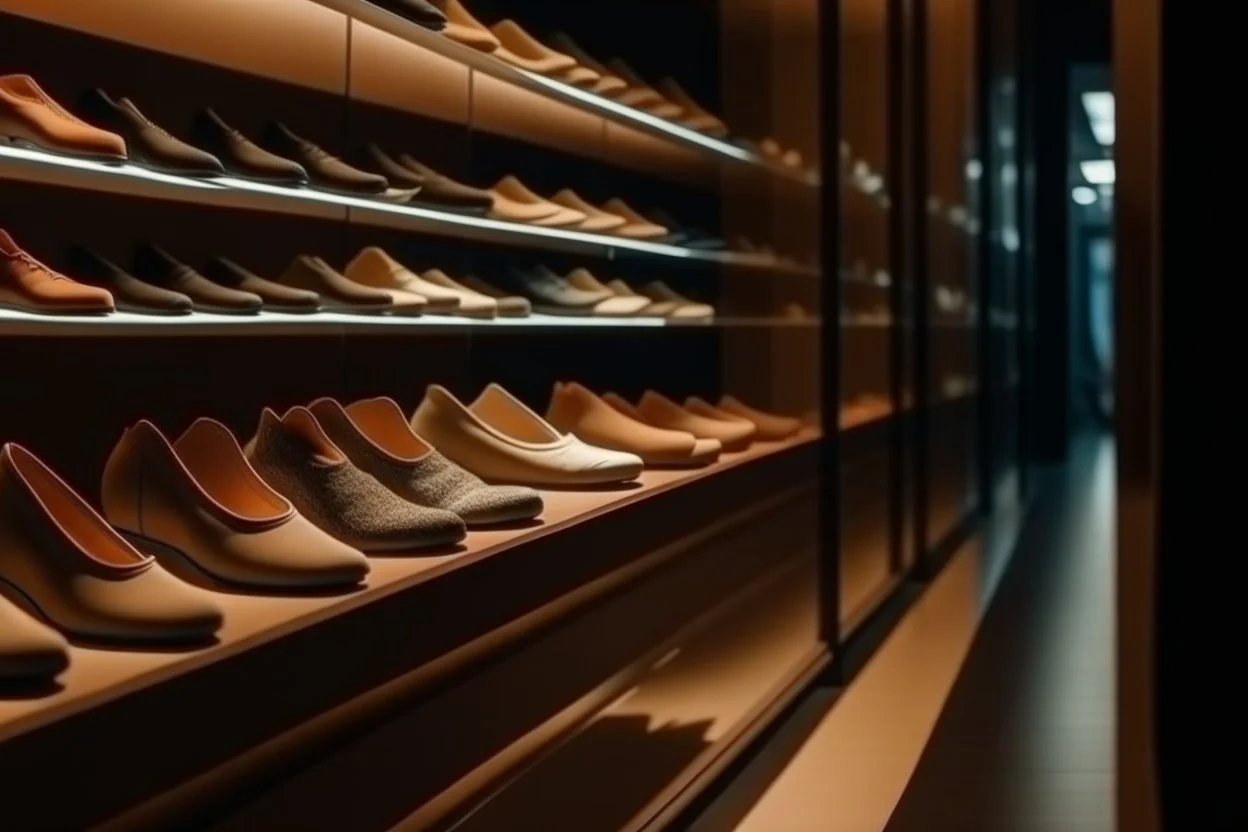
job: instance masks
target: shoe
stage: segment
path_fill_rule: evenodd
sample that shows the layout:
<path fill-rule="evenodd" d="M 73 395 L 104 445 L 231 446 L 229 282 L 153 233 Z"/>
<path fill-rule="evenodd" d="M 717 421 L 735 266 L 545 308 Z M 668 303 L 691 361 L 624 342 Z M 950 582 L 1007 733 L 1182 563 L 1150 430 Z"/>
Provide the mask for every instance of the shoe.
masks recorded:
<path fill-rule="evenodd" d="M 605 97 L 615 98 L 628 91 L 628 84 L 587 53 L 566 33 L 559 32 L 552 35 L 549 41 L 556 50 L 575 59 L 579 67 L 596 74 L 598 79 L 586 85 L 590 91 Z"/>
<path fill-rule="evenodd" d="M 743 428 L 754 428 L 754 440 L 761 440 L 765 438 L 760 433 L 756 425 L 752 421 L 728 413 L 718 408 L 706 401 L 698 397 L 691 396 L 686 399 L 683 406 L 689 412 L 702 417 L 737 425 Z"/>
<path fill-rule="evenodd" d="M 48 267 L 20 248 L 8 233 L 0 228 L 0 307 L 41 314 L 106 314 L 114 311 L 114 301 L 111 294 L 103 289 L 78 283 Z"/>
<path fill-rule="evenodd" d="M 499 317 L 529 317 L 532 312 L 532 305 L 528 299 L 507 293 L 495 287 L 473 275 L 469 275 L 461 278 L 458 282 L 468 289 L 495 300 L 497 307 L 497 313 Z"/>
<path fill-rule="evenodd" d="M 374 144 L 367 144 L 359 156 L 389 179 L 393 186 L 415 190 L 410 202 L 418 206 L 426 206 L 440 210 L 470 213 L 484 213 L 493 205 L 493 198 L 487 191 L 460 184 L 422 164 L 409 155 L 403 154 L 400 161 L 395 160 Z"/>
<path fill-rule="evenodd" d="M 124 138 L 130 160 L 156 170 L 175 175 L 198 177 L 225 176 L 226 170 L 216 157 L 176 138 L 152 122 L 127 97 L 114 102 L 102 89 L 92 89 L 80 98 L 80 108 L 88 117 Z"/>
<path fill-rule="evenodd" d="M 442 32 L 448 38 L 458 43 L 490 54 L 499 48 L 500 43 L 490 30 L 472 16 L 458 0 L 431 0 L 433 4 L 444 13 L 448 21 Z"/>
<path fill-rule="evenodd" d="M 316 293 L 320 296 L 323 311 L 363 315 L 390 314 L 398 303 L 393 293 L 361 285 L 350 280 L 336 271 L 321 258 L 301 255 L 294 258 L 283 273 L 276 280 L 279 284 Z M 418 314 L 425 304 L 405 295 L 401 300 L 404 307 L 404 314 Z"/>
<path fill-rule="evenodd" d="M 609 288 L 596 279 L 587 269 L 579 268 L 569 273 L 567 280 L 572 287 L 583 291 L 600 293 L 606 296 L 593 307 L 593 315 L 597 317 L 636 317 L 651 303 L 647 298 L 622 296 L 617 295 Z"/>
<path fill-rule="evenodd" d="M 380 248 L 375 246 L 362 249 L 344 269 L 345 277 L 358 284 L 388 291 L 398 299 L 419 303 L 421 312 L 438 315 L 451 315 L 459 313 L 460 299 L 456 293 L 428 283 L 396 261 Z"/>
<path fill-rule="evenodd" d="M 575 383 L 556 383 L 546 415 L 547 421 L 561 432 L 574 434 L 578 438 L 595 446 L 635 454 L 648 466 L 699 466 L 713 462 L 719 457 L 720 443 L 715 440 L 699 440 L 689 433 L 653 427 L 626 415 L 609 405 L 582 385 Z"/>
<path fill-rule="evenodd" d="M 547 47 L 527 33 L 514 20 L 506 19 L 491 27 L 491 31 L 500 42 L 500 46 L 493 54 L 508 63 L 530 72 L 544 75 L 553 76 L 575 69 L 577 64 L 575 59 Z"/>
<path fill-rule="evenodd" d="M 646 304 L 638 314 L 639 317 L 653 317 L 664 318 L 671 314 L 680 305 L 674 301 L 656 301 L 639 294 L 621 280 L 616 279 L 605 284 L 616 296 L 638 298 L 645 300 Z"/>
<path fill-rule="evenodd" d="M 40 679 L 53 679 L 69 666 L 68 644 L 60 634 L 45 625 L 0 594 L 0 684 L 16 680 L 30 681 Z"/>
<path fill-rule="evenodd" d="M 670 229 L 652 222 L 618 198 L 613 198 L 602 206 L 604 211 L 624 218 L 626 223 L 612 231 L 617 235 L 633 239 L 663 242 L 668 236 Z"/>
<path fill-rule="evenodd" d="M 233 261 L 223 257 L 216 257 L 209 260 L 204 270 L 204 276 L 219 286 L 260 296 L 265 311 L 306 314 L 321 310 L 321 298 L 316 292 L 289 287 L 260 277 L 245 269 Z"/>
<path fill-rule="evenodd" d="M 127 542 L 77 494 L 29 451 L 9 442 L 0 451 L 0 582 L 17 591 L 19 602 L 69 636 L 91 640 L 146 643 L 207 640 L 222 624 L 223 614 L 207 593 L 180 581 Z"/>
<path fill-rule="evenodd" d="M 139 314 L 176 316 L 189 315 L 193 310 L 193 300 L 185 294 L 141 281 L 112 262 L 83 247 L 76 246 L 70 249 L 69 265 L 81 282 L 107 290 L 112 295 L 116 310 Z"/>
<path fill-rule="evenodd" d="M 499 301 L 461 285 L 437 268 L 425 271 L 420 277 L 421 285 L 429 287 L 428 291 L 435 289 L 452 293 L 460 301 L 454 313 L 463 317 L 482 319 L 493 319 L 499 316 Z"/>
<path fill-rule="evenodd" d="M 539 266 L 529 271 L 514 270 L 512 274 L 516 283 L 531 300 L 533 312 L 551 315 L 592 316 L 597 305 L 612 297 L 612 293 L 595 290 L 586 290 L 575 287 L 565 278 L 558 275 L 545 266 Z"/>
<path fill-rule="evenodd" d="M 551 202 L 566 208 L 577 211 L 585 215 L 586 219 L 575 227 L 579 230 L 598 233 L 612 232 L 627 224 L 627 220 L 621 217 L 598 208 L 584 200 L 568 188 L 560 191 L 551 198 Z"/>
<path fill-rule="evenodd" d="M 640 475 L 644 465 L 639 457 L 588 445 L 570 434 L 562 434 L 496 384 L 490 384 L 471 406 L 465 406 L 443 387 L 432 384 L 411 420 L 411 428 L 449 459 L 487 481 L 535 486 L 579 486 L 630 481 Z"/>
<path fill-rule="evenodd" d="M 534 519 L 544 508 L 540 494 L 532 489 L 519 486 L 492 486 L 449 460 L 413 432 L 398 405 L 387 397 L 355 402 L 346 409 L 332 399 L 321 399 L 308 406 L 330 438 L 357 467 L 371 475 L 400 497 L 418 505 L 453 512 L 470 527 Z"/>
<path fill-rule="evenodd" d="M 196 113 L 191 126 L 191 140 L 200 148 L 214 155 L 231 175 L 269 184 L 290 187 L 299 187 L 309 184 L 308 172 L 298 163 L 271 153 L 252 142 L 235 129 L 226 124 L 216 112 L 209 107 Z"/>
<path fill-rule="evenodd" d="M 450 511 L 418 506 L 390 491 L 385 485 L 359 468 L 330 440 L 311 411 L 297 406 L 281 417 L 268 408 L 262 412 L 259 430 L 246 448 L 247 458 L 265 481 L 288 499 L 300 513 L 318 527 L 349 546 L 368 553 L 412 550 L 458 543 L 467 535 L 464 522 Z"/>
<path fill-rule="evenodd" d="M 713 320 L 715 313 L 714 307 L 691 300 L 676 292 L 661 281 L 652 281 L 641 288 L 639 293 L 657 303 L 670 302 L 676 304 L 664 316 L 669 320 L 688 323 L 699 322 L 705 323 Z"/>
<path fill-rule="evenodd" d="M 127 430 L 111 453 L 104 469 L 101 491 L 104 512 L 109 522 L 142 552 L 176 555 L 211 577 L 244 587 L 284 589 L 356 585 L 367 575 L 370 566 L 362 554 L 327 535 L 295 511 L 290 502 L 267 485 L 248 463 L 232 433 L 218 422 L 199 418 L 172 446 L 155 426 L 144 420 Z"/>
<path fill-rule="evenodd" d="M 729 132 L 725 123 L 702 107 L 672 78 L 664 78 L 655 84 L 655 89 L 667 99 L 682 109 L 682 113 L 679 119 L 680 123 L 694 130 L 716 138 L 726 138 Z"/>
<path fill-rule="evenodd" d="M 754 424 L 757 429 L 757 438 L 764 440 L 773 441 L 791 438 L 803 429 L 804 424 L 801 419 L 768 413 L 748 406 L 733 396 L 725 395 L 720 398 L 718 409 L 726 414 L 740 417 Z"/>
<path fill-rule="evenodd" d="M 108 163 L 121 163 L 127 160 L 126 143 L 121 136 L 92 126 L 68 112 L 44 92 L 29 75 L 8 75 L 0 77 L 0 143 Z"/>
<path fill-rule="evenodd" d="M 435 6 L 425 0 L 370 0 L 376 5 L 423 27 L 435 31 L 443 31 L 448 23 L 446 15 Z"/>
<path fill-rule="evenodd" d="M 719 440 L 725 452 L 739 451 L 749 446 L 757 431 L 753 424 L 742 422 L 730 422 L 709 418 L 692 413 L 673 401 L 653 391 L 646 391 L 635 408 L 636 416 L 648 424 L 668 429 L 686 431 L 699 438 Z"/>
<path fill-rule="evenodd" d="M 682 226 L 672 215 L 660 209 L 653 209 L 646 214 L 647 218 L 659 225 L 669 229 L 669 237 L 666 242 L 701 250 L 722 250 L 725 246 L 724 240 L 701 229 Z"/>
<path fill-rule="evenodd" d="M 618 58 L 613 58 L 606 63 L 612 73 L 628 84 L 630 88 L 616 98 L 619 102 L 636 108 L 661 118 L 674 119 L 682 115 L 684 111 L 681 107 L 665 98 L 632 70 L 625 62 Z"/>
<path fill-rule="evenodd" d="M 323 189 L 352 195 L 369 196 L 383 195 L 390 185 L 385 177 L 356 169 L 330 154 L 317 145 L 295 134 L 280 122 L 270 122 L 265 128 L 262 138 L 262 145 L 272 153 L 298 162 L 308 175 L 311 185 Z"/>
<path fill-rule="evenodd" d="M 490 216 L 500 219 L 546 227 L 559 227 L 574 226 L 586 220 L 586 215 L 578 211 L 566 208 L 543 198 L 529 189 L 513 176 L 506 176 L 495 185 L 491 191 L 495 201 Z"/>
<path fill-rule="evenodd" d="M 133 275 L 147 283 L 186 295 L 192 300 L 195 311 L 223 314 L 237 314 L 254 315 L 261 311 L 263 304 L 262 298 L 255 294 L 225 287 L 212 282 L 188 266 L 179 262 L 162 249 L 150 243 L 140 243 L 136 248 L 133 263 Z"/>

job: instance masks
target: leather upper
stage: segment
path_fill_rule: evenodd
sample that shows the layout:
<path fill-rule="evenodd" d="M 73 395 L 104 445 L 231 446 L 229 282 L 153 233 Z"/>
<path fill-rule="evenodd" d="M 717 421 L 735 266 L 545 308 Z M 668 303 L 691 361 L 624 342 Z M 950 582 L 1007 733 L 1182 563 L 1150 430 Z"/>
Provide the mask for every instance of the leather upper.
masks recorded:
<path fill-rule="evenodd" d="M 323 308 L 327 310 L 374 313 L 389 312 L 395 305 L 393 296 L 388 292 L 355 283 L 336 271 L 320 258 L 300 255 L 295 257 L 278 279 L 280 284 L 318 293 L 322 300 Z"/>
<path fill-rule="evenodd" d="M 513 277 L 522 289 L 535 303 L 557 310 L 582 314 L 592 314 L 595 307 L 612 296 L 609 291 L 587 290 L 577 288 L 569 283 L 567 279 L 558 275 L 545 266 L 539 266 L 529 271 L 513 270 Z"/>
<path fill-rule="evenodd" d="M 9 75 L 0 77 L 0 136 L 24 142 L 38 148 L 60 153 L 85 156 L 106 161 L 125 161 L 127 154 L 126 143 L 122 137 L 90 125 L 70 113 L 44 92 L 29 75 Z"/>
<path fill-rule="evenodd" d="M 491 319 L 500 315 L 500 301 L 463 286 L 439 269 L 429 269 L 420 276 L 422 283 L 427 288 L 420 290 L 427 295 L 431 286 L 451 293 L 458 299 L 459 303 L 456 309 L 457 314 L 467 317 Z"/>
<path fill-rule="evenodd" d="M 315 312 L 321 308 L 321 298 L 316 292 L 287 286 L 259 277 L 231 260 L 223 257 L 217 257 L 210 260 L 205 268 L 205 276 L 218 285 L 257 295 L 262 299 L 265 308 L 289 312 Z"/>
<path fill-rule="evenodd" d="M 460 299 L 456 293 L 425 282 L 378 247 L 366 247 L 359 252 L 346 267 L 344 274 L 351 280 L 360 284 L 412 296 L 421 299 L 425 311 L 431 314 L 453 314 L 459 309 Z"/>
<path fill-rule="evenodd" d="M 497 57 L 514 65 L 532 72 L 550 75 L 565 73 L 576 68 L 576 60 L 544 45 L 530 35 L 513 20 L 508 19 L 495 24 L 490 30 L 499 39 L 500 47 L 493 52 Z"/>
<path fill-rule="evenodd" d="M 196 114 L 192 124 L 192 139 L 196 145 L 216 156 L 230 173 L 243 177 L 285 186 L 299 186 L 309 183 L 309 173 L 296 162 L 270 152 L 255 144 L 229 125 L 213 109 L 207 108 Z"/>
<path fill-rule="evenodd" d="M 648 424 L 669 429 L 688 431 L 698 438 L 718 440 L 726 451 L 738 450 L 749 445 L 756 432 L 756 428 L 748 422 L 730 422 L 708 418 L 694 414 L 667 398 L 653 391 L 646 391 L 636 407 L 637 414 Z"/>
<path fill-rule="evenodd" d="M 528 299 L 504 292 L 472 274 L 460 278 L 459 282 L 468 288 L 486 297 L 493 299 L 497 305 L 498 315 L 504 317 L 528 317 L 532 311 L 532 305 Z"/>
<path fill-rule="evenodd" d="M 197 176 L 224 175 L 226 171 L 219 160 L 213 155 L 179 140 L 152 122 L 127 97 L 114 102 L 103 90 L 95 89 L 85 93 L 80 102 L 83 112 L 98 123 L 105 125 L 125 139 L 129 156 L 133 160 L 172 173 Z"/>
<path fill-rule="evenodd" d="M 582 230 L 599 233 L 613 231 L 625 225 L 628 221 L 624 218 L 610 213 L 594 206 L 569 189 L 565 189 L 552 196 L 551 201 L 566 208 L 573 209 L 585 215 L 585 219 L 575 227 Z"/>
<path fill-rule="evenodd" d="M 0 451 L 0 578 L 20 589 L 47 619 L 72 636 L 94 640 L 148 642 L 205 640 L 222 625 L 222 612 L 208 594 L 173 577 L 151 557 L 136 550 L 65 483 L 27 450 L 10 443 Z"/>
<path fill-rule="evenodd" d="M 24 611 L 0 594 L 0 682 L 17 679 L 46 679 L 55 677 L 69 665 L 68 644 L 62 636 Z"/>
<path fill-rule="evenodd" d="M 727 414 L 743 418 L 754 424 L 758 431 L 758 438 L 766 440 L 780 440 L 792 437 L 804 427 L 801 419 L 769 413 L 752 408 L 731 395 L 724 395 L 720 400 L 719 409 Z"/>
<path fill-rule="evenodd" d="M 442 31 L 445 36 L 461 44 L 489 53 L 495 51 L 500 45 L 498 39 L 457 0 L 430 0 L 445 15 L 448 22 Z"/>
<path fill-rule="evenodd" d="M 593 306 L 594 316 L 611 317 L 637 317 L 651 302 L 643 297 L 616 295 L 611 289 L 600 282 L 584 267 L 572 270 L 567 277 L 569 284 L 579 290 L 600 293 L 606 297 Z"/>
<path fill-rule="evenodd" d="M 493 195 L 488 191 L 457 182 L 418 161 L 409 154 L 400 154 L 399 162 L 412 178 L 410 181 L 422 188 L 412 200 L 416 203 L 422 203 L 445 210 L 483 212 L 491 208 L 494 203 Z M 373 157 L 380 159 L 380 151 L 375 151 Z"/>
<path fill-rule="evenodd" d="M 488 481 L 539 486 L 567 486 L 628 481 L 636 478 L 644 467 L 641 459 L 633 455 L 590 446 L 570 434 L 563 435 L 497 385 L 490 385 L 470 407 L 465 406 L 443 387 L 432 385 L 411 419 L 412 429 L 449 459 Z"/>
<path fill-rule="evenodd" d="M 144 281 L 184 294 L 192 300 L 197 310 L 224 313 L 256 314 L 262 310 L 263 299 L 255 294 L 219 285 L 209 280 L 189 266 L 178 261 L 166 252 L 151 243 L 141 243 L 136 247 L 134 259 L 134 275 Z"/>
<path fill-rule="evenodd" d="M 45 265 L 20 248 L 9 234 L 0 228 L 0 304 L 38 313 L 106 313 L 114 310 L 113 297 L 107 290 L 78 283 Z"/>
<path fill-rule="evenodd" d="M 281 123 L 271 122 L 266 126 L 263 137 L 264 147 L 275 154 L 297 161 L 307 173 L 312 184 L 325 188 L 364 195 L 379 195 L 384 193 L 390 184 L 384 176 L 362 171 L 333 156 L 317 145 L 297 135 Z"/>
<path fill-rule="evenodd" d="M 106 289 L 112 294 L 118 309 L 127 311 L 168 314 L 190 314 L 193 310 L 193 300 L 183 293 L 151 284 L 140 280 L 105 258 L 83 247 L 75 246 L 70 253 L 70 264 L 77 277 L 84 282 Z"/>

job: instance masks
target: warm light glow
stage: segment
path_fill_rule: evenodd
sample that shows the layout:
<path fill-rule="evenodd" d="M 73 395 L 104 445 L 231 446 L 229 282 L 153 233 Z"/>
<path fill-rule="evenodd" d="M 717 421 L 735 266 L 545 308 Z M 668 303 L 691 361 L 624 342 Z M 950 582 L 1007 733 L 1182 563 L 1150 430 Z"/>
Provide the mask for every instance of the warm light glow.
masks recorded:
<path fill-rule="evenodd" d="M 1094 204 L 1098 198 L 1097 192 L 1093 189 L 1086 186 L 1078 186 L 1072 189 L 1072 200 L 1076 203 L 1080 205 L 1086 206 Z"/>
<path fill-rule="evenodd" d="M 142 179 L 185 187 L 211 190 L 223 188 L 219 184 L 209 181 L 164 174 L 131 164 L 112 165 L 88 160 L 13 147 L 5 145 L 0 147 L 0 158 L 8 158 L 66 169 L 79 170 L 127 178 Z"/>
<path fill-rule="evenodd" d="M 1088 160 L 1080 162 L 1081 173 L 1088 182 L 1095 185 L 1114 183 L 1116 170 L 1114 160 Z"/>
<path fill-rule="evenodd" d="M 1102 91 L 1084 92 L 1081 97 L 1083 106 L 1087 114 L 1092 131 L 1099 144 L 1106 146 L 1112 146 L 1115 141 L 1115 99 L 1112 92 Z"/>

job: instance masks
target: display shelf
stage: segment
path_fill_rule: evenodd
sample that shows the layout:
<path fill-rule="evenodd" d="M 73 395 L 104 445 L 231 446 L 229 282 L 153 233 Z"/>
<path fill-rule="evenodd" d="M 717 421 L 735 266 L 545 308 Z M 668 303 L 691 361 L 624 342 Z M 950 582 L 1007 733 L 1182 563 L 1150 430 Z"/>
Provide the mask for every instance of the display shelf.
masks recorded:
<path fill-rule="evenodd" d="M 757 499 L 814 480 L 819 437 L 813 432 L 782 443 L 760 443 L 700 470 L 646 470 L 635 487 L 546 492 L 543 517 L 527 527 L 473 532 L 457 551 L 376 557 L 365 587 L 344 594 L 276 596 L 206 584 L 226 613 L 217 644 L 188 650 L 115 650 L 73 645 L 69 669 L 49 689 L 28 691 L 0 688 L 0 771 L 6 771 L 6 819 L 22 829 L 23 818 L 40 818 L 52 828 L 87 828 L 216 766 L 273 763 L 266 741 L 279 735 L 288 750 L 292 731 L 332 708 L 351 706 L 334 724 L 336 730 L 352 730 L 380 700 L 395 708 L 492 652 L 538 623 L 568 612 L 559 599 L 591 583 L 602 593 L 631 576 L 644 556 L 728 513 L 746 512 Z M 66 743 L 73 747 L 78 781 L 95 784 L 69 801 L 49 801 L 47 791 L 63 768 Z M 245 720 L 219 708 L 209 720 L 189 716 L 222 704 L 222 697 L 245 700 Z M 317 724 L 305 742 L 322 741 L 325 726 Z M 197 782 L 187 787 L 198 799 L 205 791 Z M 516 620 L 521 630 L 506 629 Z"/>
<path fill-rule="evenodd" d="M 741 252 L 714 252 L 598 234 L 542 227 L 391 203 L 308 188 L 287 188 L 230 177 L 195 179 L 159 173 L 133 164 L 112 165 L 26 149 L 0 146 L 0 178 L 98 191 L 120 195 L 184 202 L 208 206 L 278 213 L 352 222 L 404 231 L 610 258 L 622 253 L 785 273 L 815 274 L 815 269 L 779 262 L 775 257 Z"/>
<path fill-rule="evenodd" d="M 768 171 L 778 177 L 812 188 L 820 186 L 820 177 L 814 172 L 783 166 L 752 150 L 729 141 L 724 141 L 554 79 L 513 66 L 494 56 L 458 43 L 365 0 L 311 0 L 483 74 L 514 86 L 712 156 L 722 161 Z"/>

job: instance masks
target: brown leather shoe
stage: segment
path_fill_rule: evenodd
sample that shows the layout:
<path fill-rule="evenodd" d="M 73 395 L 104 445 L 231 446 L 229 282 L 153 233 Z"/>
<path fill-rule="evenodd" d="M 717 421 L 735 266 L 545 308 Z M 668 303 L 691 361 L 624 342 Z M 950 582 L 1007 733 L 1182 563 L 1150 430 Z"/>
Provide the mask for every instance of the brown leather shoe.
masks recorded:
<path fill-rule="evenodd" d="M 44 92 L 29 75 L 9 75 L 0 77 L 0 142 L 30 148 L 106 162 L 124 162 L 127 157 L 125 140 L 116 134 L 93 127 L 69 113 Z"/>
<path fill-rule="evenodd" d="M 28 602 L 19 598 L 13 604 L 2 595 L 6 587 L 0 585 L 0 681 L 16 679 L 48 679 L 56 676 L 68 666 L 69 660 L 66 641 L 62 636 L 22 610 L 18 605 L 29 606 Z"/>
<path fill-rule="evenodd" d="M 4 230 L 0 228 L 0 306 L 30 312 L 49 314 L 102 314 L 112 312 L 114 308 L 113 296 L 107 290 L 78 283 L 48 267 L 22 250 Z"/>
<path fill-rule="evenodd" d="M 92 640 L 139 642 L 201 641 L 209 638 L 222 624 L 222 612 L 207 593 L 180 581 L 130 545 L 52 471 L 27 450 L 10 443 L 0 448 L 0 581 L 16 589 L 33 610 L 69 636 Z"/>

